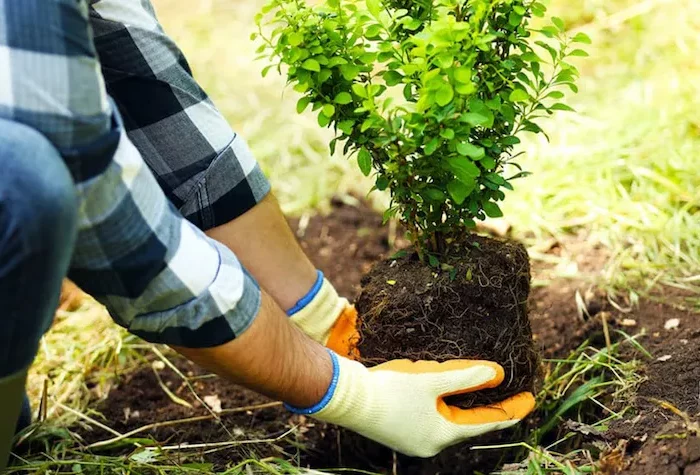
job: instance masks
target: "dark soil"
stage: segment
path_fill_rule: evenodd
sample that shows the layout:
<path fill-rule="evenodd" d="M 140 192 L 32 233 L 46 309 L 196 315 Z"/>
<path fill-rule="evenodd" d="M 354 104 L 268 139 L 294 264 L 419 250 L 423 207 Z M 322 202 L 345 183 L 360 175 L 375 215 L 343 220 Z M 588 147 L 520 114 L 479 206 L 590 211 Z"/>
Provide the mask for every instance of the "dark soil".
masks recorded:
<path fill-rule="evenodd" d="M 615 309 L 604 296 L 588 291 L 600 268 L 602 251 L 586 246 L 585 236 L 552 246 L 546 253 L 573 252 L 580 269 L 576 280 L 557 278 L 542 286 L 534 287 L 529 298 L 530 321 L 536 343 L 546 358 L 565 356 L 584 341 L 601 348 L 605 345 L 600 317 L 604 315 L 612 328 L 620 328 L 633 335 L 645 330 L 648 335 L 640 340 L 653 355 L 651 361 L 629 349 L 629 354 L 648 362 L 642 369 L 648 380 L 641 385 L 630 410 L 593 443 L 604 455 L 602 467 L 609 473 L 698 475 L 697 435 L 694 430 L 700 416 L 700 320 L 690 309 L 644 300 L 626 314 Z M 222 408 L 218 422 L 194 396 L 181 377 L 166 367 L 157 371 L 163 383 L 178 397 L 187 401 L 193 407 L 186 407 L 173 401 L 162 389 L 151 366 L 124 377 L 98 407 L 105 417 L 102 422 L 122 433 L 151 424 L 198 416 L 209 419 L 148 428 L 132 437 L 152 437 L 164 446 L 232 441 L 241 443 L 212 452 L 212 447 L 191 448 L 189 460 L 205 460 L 220 468 L 233 464 L 249 455 L 294 457 L 302 465 L 316 468 L 363 465 L 367 469 L 378 467 L 384 474 L 393 472 L 394 460 L 390 450 L 377 454 L 370 467 L 365 461 L 349 459 L 338 442 L 340 435 L 334 428 L 316 424 L 312 419 L 291 415 L 278 405 L 258 407 L 271 401 L 201 371 L 188 362 L 173 356 L 172 360 L 189 380 L 200 397 L 217 396 Z M 387 228 L 380 226 L 381 218 L 364 206 L 354 207 L 336 202 L 332 213 L 326 217 L 314 216 L 303 229 L 302 246 L 338 289 L 349 298 L 356 298 L 361 276 L 391 252 Z M 420 473 L 431 475 L 438 473 L 466 474 L 475 473 L 473 468 L 455 463 L 446 471 L 426 463 Z M 87 443 L 115 437 L 102 429 L 81 427 L 75 429 Z M 532 269 L 534 282 L 549 276 L 550 266 L 535 261 Z M 590 317 L 579 315 L 574 297 L 577 290 L 585 297 Z M 273 443 L 249 443 L 257 439 L 275 439 L 292 428 L 296 430 Z M 681 319 L 676 330 L 664 330 L 664 323 L 671 318 Z M 661 302 L 681 302 L 677 294 L 658 295 Z M 174 462 L 182 463 L 183 452 L 172 451 Z M 472 456 L 486 452 L 499 455 L 498 450 L 466 452 Z M 635 326 L 620 326 L 624 319 L 635 320 Z M 503 439 L 509 441 L 513 433 L 501 432 Z M 297 230 L 298 220 L 291 220 L 292 227 Z M 665 401 L 675 408 L 670 409 L 659 401 Z M 395 473 L 409 473 L 398 468 Z"/>
<path fill-rule="evenodd" d="M 446 264 L 452 267 L 440 272 L 419 260 L 415 254 L 380 262 L 362 280 L 362 291 L 356 303 L 362 322 L 359 348 L 363 363 L 371 366 L 394 359 L 428 360 L 445 361 L 451 359 L 484 359 L 497 362 L 503 366 L 507 377 L 501 387 L 448 398 L 448 403 L 465 408 L 496 402 L 523 391 L 533 391 L 539 361 L 538 354 L 532 343 L 532 334 L 527 315 L 527 303 L 530 286 L 530 272 L 527 251 L 518 243 L 470 235 L 453 255 L 455 260 Z"/>
<path fill-rule="evenodd" d="M 527 252 L 523 246 L 512 241 L 469 235 L 453 253 L 453 261 L 442 263 L 449 266 L 440 272 L 419 260 L 415 253 L 379 262 L 362 280 L 362 290 L 356 304 L 362 323 L 359 347 L 362 362 L 370 367 L 393 359 L 427 360 L 480 359 L 495 361 L 503 366 L 507 377 L 499 387 L 447 398 L 448 403 L 464 408 L 492 404 L 523 391 L 535 391 L 535 381 L 539 366 L 539 355 L 534 346 L 527 311 L 527 303 L 530 286 L 530 267 Z M 470 446 L 513 442 L 506 433 L 488 435 L 446 450 L 429 460 L 398 456 L 395 464 L 399 473 L 448 473 L 456 467 L 468 472 L 479 469 L 495 468 L 501 460 L 500 454 L 473 453 Z M 391 451 L 358 435 L 343 431 L 337 445 L 350 466 L 380 470 L 387 469 L 385 462 L 391 459 Z"/>

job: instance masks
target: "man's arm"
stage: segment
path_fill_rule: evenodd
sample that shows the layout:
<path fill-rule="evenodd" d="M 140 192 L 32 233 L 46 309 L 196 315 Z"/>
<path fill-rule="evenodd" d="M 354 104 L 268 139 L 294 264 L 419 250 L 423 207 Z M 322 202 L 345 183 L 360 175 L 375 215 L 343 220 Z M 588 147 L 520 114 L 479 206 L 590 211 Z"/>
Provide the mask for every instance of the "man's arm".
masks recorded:
<path fill-rule="evenodd" d="M 267 181 L 243 139 L 232 131 L 226 120 L 194 78 L 183 53 L 161 27 L 150 4 L 141 0 L 102 0 L 91 2 L 89 15 L 108 93 L 113 97 L 124 120 L 124 128 L 168 198 L 188 220 L 231 249 L 257 281 L 284 310 L 290 309 L 309 291 L 317 277 L 316 270 L 298 244 L 283 215 Z"/>
<path fill-rule="evenodd" d="M 292 324 L 273 300 L 263 291 L 261 308 L 254 322 L 242 335 L 228 343 L 215 347 L 198 349 L 174 346 L 176 350 L 192 361 L 223 377 L 277 400 L 281 400 L 300 407 L 312 406 L 322 399 L 330 384 L 333 371 L 329 353 L 319 344 L 311 340 Z"/>

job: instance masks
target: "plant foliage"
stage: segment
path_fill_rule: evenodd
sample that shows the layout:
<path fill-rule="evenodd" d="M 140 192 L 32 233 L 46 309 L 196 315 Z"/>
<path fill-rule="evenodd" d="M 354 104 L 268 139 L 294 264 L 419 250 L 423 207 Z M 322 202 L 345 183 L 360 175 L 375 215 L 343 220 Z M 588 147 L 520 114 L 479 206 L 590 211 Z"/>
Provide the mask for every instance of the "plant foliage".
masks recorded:
<path fill-rule="evenodd" d="M 505 198 L 504 190 L 512 189 L 511 180 L 527 175 L 515 161 L 520 154 L 513 151 L 522 132 L 543 133 L 536 120 L 569 107 L 561 101 L 566 90 L 576 91 L 577 70 L 566 59 L 587 54 L 575 44 L 590 42 L 586 35 L 567 36 L 563 22 L 555 16 L 548 25 L 536 29 L 530 26 L 532 16 L 544 17 L 545 5 L 533 0 L 325 0 L 315 5 L 302 0 L 271 0 L 256 18 L 263 43 L 257 51 L 272 62 L 263 71 L 263 76 L 275 65 L 281 73 L 284 65 L 289 83 L 302 95 L 296 107 L 299 114 L 310 106 L 317 113 L 319 125 L 337 131 L 330 150 L 343 143 L 344 152 L 355 154 L 360 170 L 366 175 L 374 173 L 376 190 L 390 189 L 392 202 L 384 217 L 398 216 L 422 256 L 449 251 L 449 245 L 475 225 L 475 220 L 503 215 L 497 203 Z"/>

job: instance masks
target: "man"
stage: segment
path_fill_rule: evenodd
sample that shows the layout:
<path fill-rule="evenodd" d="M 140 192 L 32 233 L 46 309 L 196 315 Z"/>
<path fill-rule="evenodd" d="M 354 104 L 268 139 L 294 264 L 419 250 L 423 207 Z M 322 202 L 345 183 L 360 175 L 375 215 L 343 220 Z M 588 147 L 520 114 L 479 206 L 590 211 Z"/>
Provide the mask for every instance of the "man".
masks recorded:
<path fill-rule="evenodd" d="M 164 343 L 217 374 L 286 403 L 289 410 L 347 427 L 405 454 L 427 456 L 474 435 L 511 426 L 528 414 L 535 405 L 531 394 L 523 393 L 494 406 L 463 410 L 445 405 L 442 396 L 497 386 L 503 378 L 503 368 L 492 362 L 457 360 L 444 363 L 394 361 L 369 369 L 354 360 L 353 341 L 357 338 L 356 313 L 312 265 L 297 244 L 262 173 L 242 139 L 234 133 L 193 78 L 182 53 L 163 32 L 147 0 L 33 0 L 0 0 L 0 321 L 0 468 L 6 463 L 13 433 L 30 421 L 24 390 L 26 373 L 52 317 L 64 275 L 106 305 L 115 321 L 148 341 Z"/>

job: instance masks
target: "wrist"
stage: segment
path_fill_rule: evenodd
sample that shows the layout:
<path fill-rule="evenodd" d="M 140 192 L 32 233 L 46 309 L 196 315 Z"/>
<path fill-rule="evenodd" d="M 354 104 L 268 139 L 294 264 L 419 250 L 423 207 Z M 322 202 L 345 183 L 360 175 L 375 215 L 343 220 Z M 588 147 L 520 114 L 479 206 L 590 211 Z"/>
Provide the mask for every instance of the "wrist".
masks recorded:
<path fill-rule="evenodd" d="M 336 392 L 339 380 L 340 370 L 339 356 L 330 350 L 327 350 L 331 360 L 332 366 L 332 373 L 329 385 L 324 394 L 319 401 L 310 406 L 304 407 L 300 407 L 289 404 L 285 402 L 284 407 L 295 414 L 312 415 L 316 414 L 325 409 L 330 403 Z"/>
<path fill-rule="evenodd" d="M 328 342 L 334 325 L 339 315 L 348 304 L 347 300 L 339 297 L 333 286 L 323 275 L 322 271 L 317 271 L 317 278 L 312 287 L 297 303 L 286 312 L 292 322 L 300 328 L 305 333 L 314 340 L 324 345 Z"/>

